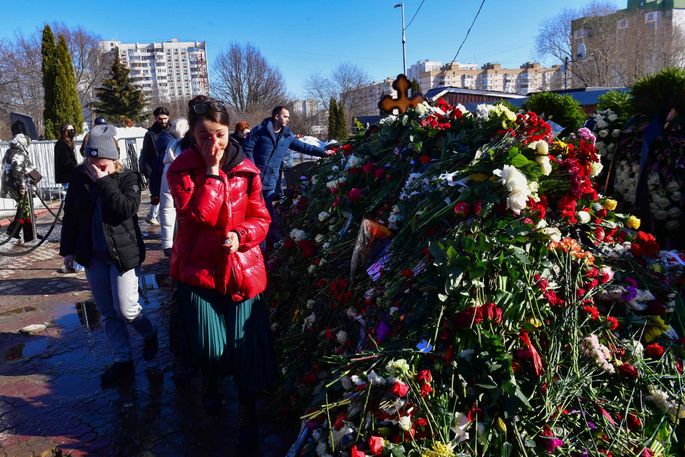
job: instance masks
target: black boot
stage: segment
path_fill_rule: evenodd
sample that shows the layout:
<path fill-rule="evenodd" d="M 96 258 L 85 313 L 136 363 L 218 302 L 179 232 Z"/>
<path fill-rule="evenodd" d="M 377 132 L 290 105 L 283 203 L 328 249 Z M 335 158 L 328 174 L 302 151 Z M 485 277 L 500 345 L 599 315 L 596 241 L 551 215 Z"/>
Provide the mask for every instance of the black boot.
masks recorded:
<path fill-rule="evenodd" d="M 21 224 L 16 218 L 8 225 L 7 230 L 7 234 L 13 237 L 13 238 L 20 239 L 20 234 Z"/>
<path fill-rule="evenodd" d="M 34 240 L 34 234 L 33 227 L 34 227 L 32 222 L 24 222 L 22 227 L 23 231 L 23 241 L 26 243 Z"/>
<path fill-rule="evenodd" d="M 134 371 L 134 366 L 132 361 L 127 361 L 125 362 L 115 362 L 102 373 L 100 377 L 102 387 L 105 388 L 113 387 L 125 383 L 133 381 Z"/>
<path fill-rule="evenodd" d="M 237 455 L 244 456 L 259 456 L 259 430 L 256 412 L 256 397 L 253 393 L 240 392 L 239 397 L 239 424 L 237 450 Z"/>

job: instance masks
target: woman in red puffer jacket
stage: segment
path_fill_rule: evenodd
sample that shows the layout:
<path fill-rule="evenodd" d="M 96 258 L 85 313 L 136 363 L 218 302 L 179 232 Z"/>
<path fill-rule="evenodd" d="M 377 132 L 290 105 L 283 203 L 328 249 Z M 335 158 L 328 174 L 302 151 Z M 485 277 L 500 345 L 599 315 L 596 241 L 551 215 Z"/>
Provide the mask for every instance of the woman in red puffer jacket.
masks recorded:
<path fill-rule="evenodd" d="M 239 446 L 254 452 L 258 435 L 255 410 L 255 394 L 271 385 L 276 377 L 267 312 L 261 296 L 267 281 L 264 263 L 259 243 L 265 238 L 271 220 L 263 199 L 259 171 L 245 156 L 241 149 L 229 143 L 229 117 L 224 104 L 202 95 L 190 100 L 188 121 L 196 144 L 182 153 L 169 168 L 167 178 L 177 212 L 177 232 L 171 256 L 171 276 L 179 282 L 176 294 L 175 333 L 177 340 L 173 348 L 175 354 L 184 353 L 183 359 L 195 362 L 202 370 L 205 387 L 204 404 L 209 414 L 218 414 L 220 410 L 219 382 L 221 374 L 232 373 L 239 387 L 241 409 Z"/>

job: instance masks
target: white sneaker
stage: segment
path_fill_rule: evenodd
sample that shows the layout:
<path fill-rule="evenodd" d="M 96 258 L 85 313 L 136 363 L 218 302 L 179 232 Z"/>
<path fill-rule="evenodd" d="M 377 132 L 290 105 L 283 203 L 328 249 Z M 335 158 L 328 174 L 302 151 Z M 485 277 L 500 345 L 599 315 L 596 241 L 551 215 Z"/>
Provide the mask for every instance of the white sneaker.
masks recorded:
<path fill-rule="evenodd" d="M 156 217 L 152 217 L 148 216 L 145 220 L 147 223 L 153 226 L 158 226 L 160 225 L 159 221 Z"/>

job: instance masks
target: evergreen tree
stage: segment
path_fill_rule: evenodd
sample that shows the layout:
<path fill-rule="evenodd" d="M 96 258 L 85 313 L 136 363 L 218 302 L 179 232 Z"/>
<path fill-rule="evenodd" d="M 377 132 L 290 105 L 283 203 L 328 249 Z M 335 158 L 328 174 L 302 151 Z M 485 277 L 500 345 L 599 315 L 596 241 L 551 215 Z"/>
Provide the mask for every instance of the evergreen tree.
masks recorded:
<path fill-rule="evenodd" d="M 338 129 L 337 138 L 340 142 L 347 138 L 347 128 L 346 123 L 344 106 L 342 102 L 339 102 L 337 108 L 338 112 L 337 117 L 337 125 Z"/>
<path fill-rule="evenodd" d="M 41 50 L 42 62 L 42 83 L 44 91 L 44 106 L 43 113 L 44 135 L 45 139 L 55 139 L 55 132 L 60 128 L 56 117 L 55 90 L 56 68 L 57 53 L 54 36 L 50 28 L 47 24 L 43 29 Z"/>
<path fill-rule="evenodd" d="M 337 137 L 338 131 L 338 113 L 337 104 L 335 98 L 331 97 L 329 103 L 329 108 L 328 131 L 328 138 L 333 139 Z"/>
<path fill-rule="evenodd" d="M 411 95 L 418 94 L 416 93 L 421 93 L 421 89 L 419 83 L 416 79 L 413 79 L 411 85 Z"/>
<path fill-rule="evenodd" d="M 65 123 L 72 124 L 78 134 L 82 131 L 82 125 L 84 120 L 82 107 L 79 99 L 76 80 L 71 56 L 68 50 L 67 44 L 64 36 L 60 35 L 57 47 L 56 58 L 55 101 L 57 115 L 56 136 L 59 136 L 59 126 Z"/>
<path fill-rule="evenodd" d="M 141 90 L 134 85 L 130 79 L 128 68 L 120 62 L 118 50 L 115 50 L 115 59 L 111 68 L 109 78 L 103 81 L 102 86 L 96 89 L 96 93 L 98 100 L 94 105 L 94 109 L 98 114 L 103 115 L 111 122 L 121 126 L 127 119 L 136 121 L 140 119 L 142 111 L 144 107 L 144 98 Z"/>

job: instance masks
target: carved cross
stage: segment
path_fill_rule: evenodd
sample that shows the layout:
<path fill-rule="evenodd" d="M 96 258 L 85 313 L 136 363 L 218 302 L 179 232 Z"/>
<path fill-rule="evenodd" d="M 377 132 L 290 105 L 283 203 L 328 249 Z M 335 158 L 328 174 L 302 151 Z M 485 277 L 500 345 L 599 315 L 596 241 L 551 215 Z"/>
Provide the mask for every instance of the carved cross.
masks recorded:
<path fill-rule="evenodd" d="M 395 109 L 399 110 L 400 114 L 405 113 L 409 107 L 415 107 L 426 99 L 419 93 L 414 94 L 410 97 L 408 97 L 408 92 L 412 84 L 404 74 L 399 74 L 392 85 L 397 92 L 397 98 L 395 99 L 388 95 L 384 95 L 381 99 L 378 104 L 379 109 L 384 112 L 390 113 Z"/>

